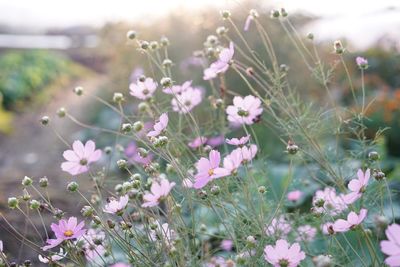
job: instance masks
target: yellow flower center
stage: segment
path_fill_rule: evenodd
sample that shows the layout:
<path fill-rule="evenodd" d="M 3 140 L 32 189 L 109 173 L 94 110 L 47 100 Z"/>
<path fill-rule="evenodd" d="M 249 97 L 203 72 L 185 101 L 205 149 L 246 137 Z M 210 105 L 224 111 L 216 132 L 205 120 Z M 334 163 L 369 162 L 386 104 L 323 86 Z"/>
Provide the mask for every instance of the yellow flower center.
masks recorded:
<path fill-rule="evenodd" d="M 64 236 L 66 237 L 70 237 L 74 235 L 72 234 L 74 234 L 72 230 L 68 230 L 64 232 Z"/>
<path fill-rule="evenodd" d="M 214 169 L 209 169 L 208 171 L 208 175 L 211 176 L 214 174 Z"/>

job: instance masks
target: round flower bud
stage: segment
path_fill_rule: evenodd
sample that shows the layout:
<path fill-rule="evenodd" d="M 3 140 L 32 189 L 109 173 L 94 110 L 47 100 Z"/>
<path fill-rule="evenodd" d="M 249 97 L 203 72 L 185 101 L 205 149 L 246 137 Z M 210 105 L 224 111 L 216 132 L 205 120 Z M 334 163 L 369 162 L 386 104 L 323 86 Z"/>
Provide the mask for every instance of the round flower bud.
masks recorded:
<path fill-rule="evenodd" d="M 149 105 L 145 102 L 142 102 L 138 104 L 138 109 L 140 112 L 144 112 L 148 110 L 149 109 Z"/>
<path fill-rule="evenodd" d="M 75 87 L 74 90 L 73 90 L 76 95 L 81 96 L 83 93 L 83 87 L 79 86 L 77 87 Z"/>
<path fill-rule="evenodd" d="M 287 17 L 288 15 L 287 10 L 286 12 L 285 8 L 281 8 L 280 13 L 282 17 Z"/>
<path fill-rule="evenodd" d="M 134 121 L 133 128 L 135 132 L 140 132 L 142 130 L 144 126 L 143 122 L 139 121 L 136 121 L 135 123 Z"/>
<path fill-rule="evenodd" d="M 157 50 L 159 47 L 158 42 L 156 41 L 151 41 L 149 45 L 152 50 Z"/>
<path fill-rule="evenodd" d="M 211 151 L 213 148 L 209 145 L 205 145 L 207 146 L 203 146 L 205 147 L 203 148 L 206 153 L 207 151 L 207 153 Z"/>
<path fill-rule="evenodd" d="M 29 204 L 30 209 L 35 210 L 39 209 L 40 207 L 40 202 L 36 200 L 35 201 L 34 199 L 30 201 Z"/>
<path fill-rule="evenodd" d="M 164 136 L 159 136 L 161 137 L 156 138 L 153 143 L 155 147 L 164 147 L 168 142 L 168 137 Z"/>
<path fill-rule="evenodd" d="M 123 125 L 122 123 L 121 130 L 124 134 L 130 133 L 128 132 L 131 132 L 132 128 L 132 125 L 129 123 L 124 123 Z"/>
<path fill-rule="evenodd" d="M 216 99 L 215 102 L 215 106 L 218 108 L 222 108 L 224 105 L 224 100 L 219 98 L 220 99 Z"/>
<path fill-rule="evenodd" d="M 246 258 L 241 254 L 243 253 L 236 255 L 235 259 L 237 263 L 237 264 L 241 265 L 245 265 L 246 261 Z"/>
<path fill-rule="evenodd" d="M 132 181 L 132 184 L 133 188 L 138 189 L 140 188 L 141 184 L 141 180 L 136 180 Z"/>
<path fill-rule="evenodd" d="M 310 33 L 307 34 L 307 38 L 310 40 L 314 40 L 314 34 L 310 32 Z"/>
<path fill-rule="evenodd" d="M 131 30 L 129 31 L 128 31 L 126 35 L 128 39 L 133 40 L 137 37 L 137 33 L 135 31 Z"/>
<path fill-rule="evenodd" d="M 280 67 L 280 71 L 284 73 L 287 73 L 289 71 L 289 67 L 285 64 L 281 64 Z"/>
<path fill-rule="evenodd" d="M 146 41 L 141 41 L 140 46 L 143 50 L 147 50 L 149 47 L 149 43 Z"/>
<path fill-rule="evenodd" d="M 175 171 L 175 169 L 173 165 L 169 164 L 167 164 L 166 167 L 166 172 L 169 173 L 174 173 Z"/>
<path fill-rule="evenodd" d="M 109 155 L 110 153 L 111 155 L 112 150 L 113 149 L 109 146 L 105 147 L 104 150 L 105 154 Z"/>
<path fill-rule="evenodd" d="M 254 247 L 256 243 L 256 238 L 253 236 L 249 236 L 246 238 L 246 242 L 247 246 L 252 247 Z"/>
<path fill-rule="evenodd" d="M 57 112 L 58 117 L 62 118 L 65 117 L 66 113 L 66 109 L 63 107 L 62 107 L 58 109 Z"/>
<path fill-rule="evenodd" d="M 123 101 L 124 101 L 124 97 L 122 93 L 116 92 L 115 92 L 113 96 L 113 101 L 117 103 Z"/>
<path fill-rule="evenodd" d="M 116 192 L 121 193 L 123 190 L 123 186 L 121 184 L 117 184 L 114 189 Z"/>
<path fill-rule="evenodd" d="M 207 38 L 206 43 L 211 45 L 212 46 L 216 45 L 218 42 L 218 37 L 217 37 L 214 35 L 209 35 Z"/>
<path fill-rule="evenodd" d="M 47 116 L 43 116 L 40 120 L 41 124 L 44 125 L 48 125 L 50 121 L 50 118 Z"/>
<path fill-rule="evenodd" d="M 171 67 L 173 63 L 172 60 L 168 59 L 164 59 L 162 63 L 162 64 L 164 68 L 169 68 Z"/>
<path fill-rule="evenodd" d="M 215 185 L 213 185 L 210 190 L 211 194 L 215 195 L 219 195 L 220 191 L 221 191 L 219 186 Z"/>
<path fill-rule="evenodd" d="M 79 184 L 75 182 L 70 182 L 67 186 L 68 191 L 72 192 L 76 192 L 78 190 L 79 186 Z"/>
<path fill-rule="evenodd" d="M 165 47 L 169 45 L 170 43 L 168 38 L 164 36 L 165 37 L 161 37 L 160 42 L 161 46 Z"/>
<path fill-rule="evenodd" d="M 264 186 L 260 186 L 258 187 L 258 191 L 261 195 L 262 194 L 266 193 L 266 187 Z"/>
<path fill-rule="evenodd" d="M 386 177 L 384 172 L 383 172 L 379 170 L 374 170 L 373 172 L 373 176 L 377 181 L 381 181 L 382 180 Z"/>
<path fill-rule="evenodd" d="M 133 188 L 132 183 L 133 182 L 124 182 L 122 185 L 123 192 L 126 192 Z"/>
<path fill-rule="evenodd" d="M 99 216 L 93 216 L 92 219 L 93 219 L 93 223 L 97 225 L 100 225 L 101 224 L 101 220 Z"/>
<path fill-rule="evenodd" d="M 32 181 L 33 182 L 31 178 L 26 176 L 25 176 L 22 181 L 22 185 L 27 186 L 28 186 L 32 185 Z"/>
<path fill-rule="evenodd" d="M 29 260 L 25 260 L 23 265 L 25 266 L 23 267 L 28 267 L 32 265 L 31 261 Z"/>
<path fill-rule="evenodd" d="M 23 194 L 22 199 L 25 201 L 27 201 L 31 199 L 31 195 L 29 193 L 26 189 L 23 189 Z"/>
<path fill-rule="evenodd" d="M 390 222 L 388 218 L 382 215 L 378 215 L 374 218 L 374 222 L 377 228 L 380 229 L 386 229 L 386 228 Z"/>
<path fill-rule="evenodd" d="M 134 174 L 130 177 L 131 182 L 132 181 L 139 180 L 139 182 L 142 178 L 141 174 L 137 173 L 136 173 Z"/>
<path fill-rule="evenodd" d="M 253 17 L 254 18 L 260 17 L 259 16 L 259 15 L 256 9 L 252 9 L 249 11 L 249 15 Z"/>
<path fill-rule="evenodd" d="M 201 224 L 200 227 L 200 231 L 205 232 L 207 231 L 207 226 L 205 224 Z"/>
<path fill-rule="evenodd" d="M 228 31 L 228 29 L 226 27 L 222 26 L 220 28 L 219 26 L 216 30 L 216 33 L 221 36 L 225 35 Z"/>
<path fill-rule="evenodd" d="M 119 159 L 117 162 L 117 166 L 121 169 L 123 169 L 127 167 L 128 165 L 127 161 L 123 159 Z"/>
<path fill-rule="evenodd" d="M 314 257 L 313 256 L 312 260 L 315 266 L 316 267 L 329 267 L 333 266 L 332 257 L 331 255 L 319 255 Z"/>
<path fill-rule="evenodd" d="M 87 205 L 85 206 L 81 209 L 81 214 L 85 217 L 91 217 L 94 213 L 94 209 L 90 206 Z"/>
<path fill-rule="evenodd" d="M 160 82 L 161 85 L 165 88 L 167 88 L 172 86 L 172 82 L 171 78 L 167 77 L 163 77 Z"/>
<path fill-rule="evenodd" d="M 110 229 L 114 229 L 115 228 L 115 224 L 112 220 L 108 219 L 107 222 L 107 224 Z"/>
<path fill-rule="evenodd" d="M 280 17 L 280 13 L 279 10 L 275 9 L 272 9 L 270 14 L 271 18 L 279 18 Z"/>
<path fill-rule="evenodd" d="M 287 152 L 292 155 L 296 154 L 298 152 L 299 148 L 293 141 L 289 141 L 286 150 L 287 148 Z"/>
<path fill-rule="evenodd" d="M 227 10 L 223 10 L 222 12 L 221 10 L 221 15 L 223 19 L 229 19 L 231 16 L 231 12 Z"/>
<path fill-rule="evenodd" d="M 344 50 L 344 49 L 340 40 L 338 40 L 334 42 L 334 50 L 336 54 L 343 54 Z"/>
<path fill-rule="evenodd" d="M 14 209 L 18 207 L 19 203 L 19 200 L 15 197 L 11 197 L 9 198 L 8 199 L 8 205 L 10 209 Z"/>
<path fill-rule="evenodd" d="M 379 152 L 374 151 L 370 151 L 372 152 L 369 152 L 368 157 L 371 161 L 375 161 L 379 160 L 380 156 L 378 153 Z"/>

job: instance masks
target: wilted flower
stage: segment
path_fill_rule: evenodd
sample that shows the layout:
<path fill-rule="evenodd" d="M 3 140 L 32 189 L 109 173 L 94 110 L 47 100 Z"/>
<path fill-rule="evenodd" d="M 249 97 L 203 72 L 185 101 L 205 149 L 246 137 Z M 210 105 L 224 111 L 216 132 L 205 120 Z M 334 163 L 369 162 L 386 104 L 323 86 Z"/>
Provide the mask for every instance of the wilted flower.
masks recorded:
<path fill-rule="evenodd" d="M 229 48 L 225 48 L 220 52 L 218 60 L 211 64 L 209 68 L 205 69 L 204 72 L 203 79 L 205 80 L 209 80 L 215 78 L 219 73 L 223 73 L 227 71 L 231 63 L 234 53 L 234 46 L 233 42 L 230 42 Z"/>
<path fill-rule="evenodd" d="M 195 182 L 193 187 L 197 189 L 203 188 L 207 183 L 214 179 L 223 177 L 229 175 L 229 173 L 226 169 L 219 167 L 219 165 L 221 160 L 219 151 L 213 150 L 209 154 L 209 159 L 202 157 L 196 164 L 197 172 L 198 172 L 195 176 Z"/>
<path fill-rule="evenodd" d="M 112 214 L 116 214 L 118 215 L 123 212 L 123 211 L 126 207 L 128 203 L 129 199 L 128 195 L 123 195 L 125 196 L 121 196 L 119 200 L 113 199 L 107 204 L 105 206 L 103 210 L 104 212 Z"/>
<path fill-rule="evenodd" d="M 250 135 L 246 135 L 248 136 L 244 136 L 238 139 L 239 138 L 226 139 L 226 143 L 231 145 L 238 146 L 242 146 L 248 142 L 250 138 Z"/>
<path fill-rule="evenodd" d="M 149 137 L 156 137 L 160 135 L 166 128 L 168 124 L 169 118 L 168 120 L 168 115 L 167 113 L 163 113 L 159 118 L 158 123 L 157 121 L 154 125 L 154 130 L 149 132 L 147 135 Z"/>
<path fill-rule="evenodd" d="M 228 120 L 233 123 L 240 124 L 245 124 L 250 125 L 254 123 L 255 121 L 262 113 L 261 100 L 251 95 L 245 97 L 235 96 L 233 99 L 233 105 L 227 106 L 226 112 L 228 116 Z"/>
<path fill-rule="evenodd" d="M 351 193 L 344 195 L 343 198 L 346 204 L 351 204 L 361 197 L 363 192 L 365 191 L 366 187 L 368 184 L 370 176 L 370 169 L 367 169 L 365 173 L 360 169 L 359 169 L 357 173 L 358 179 L 353 179 L 349 182 L 348 187 L 351 192 Z"/>
<path fill-rule="evenodd" d="M 139 99 L 144 100 L 151 98 L 157 88 L 157 83 L 151 78 L 145 78 L 145 80 L 140 82 L 139 78 L 136 83 L 131 83 L 129 87 L 131 95 Z"/>
<path fill-rule="evenodd" d="M 341 219 L 339 219 L 334 223 L 333 228 L 335 232 L 346 232 L 350 230 L 351 229 L 353 229 L 360 224 L 361 224 L 367 215 L 367 210 L 365 209 L 361 209 L 359 215 L 358 215 L 354 212 L 350 212 L 347 217 L 347 220 Z"/>
<path fill-rule="evenodd" d="M 305 259 L 305 253 L 301 249 L 299 244 L 295 243 L 290 246 L 286 240 L 281 239 L 276 242 L 275 248 L 271 245 L 267 245 L 264 250 L 264 254 L 265 260 L 271 264 L 275 267 L 295 267 L 299 265 L 301 261 Z"/>
<path fill-rule="evenodd" d="M 385 264 L 386 264 L 391 267 L 396 267 L 400 266 L 400 225 L 396 224 L 391 224 L 386 230 L 386 237 L 389 239 L 380 242 L 381 251 L 388 256 L 385 260 Z"/>
<path fill-rule="evenodd" d="M 304 225 L 297 228 L 298 237 L 296 239 L 297 242 L 309 242 L 313 241 L 317 233 L 317 229 L 316 228 L 309 225 Z"/>
<path fill-rule="evenodd" d="M 160 182 L 153 181 L 152 185 L 151 186 L 150 192 L 146 193 L 143 197 L 144 202 L 141 207 L 150 207 L 157 206 L 162 199 L 163 198 L 167 197 L 172 188 L 175 186 L 175 182 L 171 182 L 171 183 L 166 179 L 162 178 Z"/>
<path fill-rule="evenodd" d="M 62 170 L 67 172 L 72 175 L 76 175 L 87 172 L 90 164 L 99 160 L 101 156 L 102 152 L 100 149 L 95 150 L 95 143 L 91 140 L 87 141 L 84 146 L 81 141 L 77 140 L 72 144 L 73 150 L 68 150 L 64 151 L 63 156 L 67 161 L 62 163 L 61 166 Z"/>

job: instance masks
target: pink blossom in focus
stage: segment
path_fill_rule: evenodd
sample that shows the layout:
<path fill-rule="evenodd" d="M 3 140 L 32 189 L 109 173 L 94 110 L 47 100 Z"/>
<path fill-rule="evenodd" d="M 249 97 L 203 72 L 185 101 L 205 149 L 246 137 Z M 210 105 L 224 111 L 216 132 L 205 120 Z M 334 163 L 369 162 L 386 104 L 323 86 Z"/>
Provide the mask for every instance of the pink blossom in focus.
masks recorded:
<path fill-rule="evenodd" d="M 128 195 L 123 195 L 125 196 L 121 196 L 119 200 L 113 199 L 110 200 L 109 203 L 106 204 L 103 210 L 103 211 L 107 213 L 120 215 L 126 207 L 128 203 L 129 199 Z"/>
<path fill-rule="evenodd" d="M 209 80 L 216 77 L 218 73 L 223 73 L 227 71 L 231 63 L 234 53 L 234 46 L 233 42 L 230 42 L 229 48 L 225 48 L 220 52 L 218 60 L 211 64 L 209 68 L 205 69 L 204 72 L 203 79 L 205 80 Z"/>
<path fill-rule="evenodd" d="M 157 88 L 157 83 L 151 78 L 146 78 L 143 82 L 139 81 L 138 79 L 136 83 L 131 83 L 129 87 L 131 95 L 139 99 L 144 100 L 151 98 Z"/>
<path fill-rule="evenodd" d="M 170 183 L 167 179 L 162 178 L 160 181 L 161 182 L 153 181 L 150 190 L 150 192 L 147 192 L 143 197 L 144 202 L 141 207 L 150 207 L 157 206 L 162 199 L 166 197 L 167 197 L 171 190 L 175 185 L 175 181 Z"/>
<path fill-rule="evenodd" d="M 202 92 L 199 88 L 195 88 L 189 87 L 188 89 L 179 94 L 175 95 L 175 96 L 171 101 L 172 108 L 174 111 L 182 114 L 190 112 L 193 108 L 200 104 L 202 100 Z"/>
<path fill-rule="evenodd" d="M 204 187 L 207 183 L 214 179 L 223 177 L 229 175 L 229 172 L 223 168 L 219 167 L 221 159 L 220 154 L 217 150 L 212 150 L 209 154 L 209 159 L 202 157 L 196 164 L 197 173 L 195 176 L 195 182 L 193 186 L 196 190 Z"/>
<path fill-rule="evenodd" d="M 360 168 L 357 173 L 358 179 L 354 179 L 349 182 L 348 187 L 348 189 L 352 192 L 343 196 L 343 199 L 346 204 L 351 204 L 353 203 L 361 197 L 367 186 L 369 181 L 370 175 L 370 169 L 367 169 L 365 173 L 364 173 Z"/>
<path fill-rule="evenodd" d="M 281 239 L 276 242 L 275 248 L 271 245 L 267 245 L 264 250 L 264 254 L 265 260 L 271 264 L 275 267 L 280 267 L 284 266 L 289 267 L 295 267 L 299 265 L 301 261 L 305 259 L 305 253 L 301 249 L 299 244 L 295 243 L 290 246 L 286 240 Z"/>
<path fill-rule="evenodd" d="M 63 241 L 68 240 L 77 239 L 83 235 L 85 234 L 84 223 L 83 221 L 78 224 L 77 222 L 77 218 L 75 217 L 69 217 L 68 221 L 64 219 L 60 220 L 58 224 L 53 223 L 51 224 L 51 228 L 54 233 L 56 237 L 56 239 L 49 239 L 46 241 L 48 245 L 44 246 L 42 249 L 45 251 L 49 249 L 53 248 L 61 244 Z"/>
<path fill-rule="evenodd" d="M 160 135 L 166 128 L 168 124 L 169 119 L 167 113 L 163 113 L 159 118 L 158 123 L 157 121 L 154 125 L 154 130 L 149 132 L 147 135 L 149 137 L 156 137 Z"/>
<path fill-rule="evenodd" d="M 231 145 L 238 146 L 242 146 L 246 144 L 249 140 L 250 139 L 250 135 L 246 135 L 248 136 L 244 136 L 238 139 L 239 138 L 226 139 L 226 143 Z"/>
<path fill-rule="evenodd" d="M 63 152 L 63 156 L 66 161 L 61 164 L 61 169 L 71 174 L 72 175 L 76 175 L 87 172 L 90 164 L 99 160 L 102 154 L 100 149 L 95 150 L 95 143 L 91 140 L 87 141 L 84 146 L 80 140 L 74 141 L 72 146 L 73 150 L 67 150 Z"/>
<path fill-rule="evenodd" d="M 400 265 L 400 225 L 396 224 L 389 225 L 385 232 L 388 240 L 384 240 L 380 242 L 380 247 L 382 252 L 388 256 L 385 260 L 385 264 L 386 264 L 391 267 L 399 267 Z"/>
<path fill-rule="evenodd" d="M 335 232 L 346 232 L 362 223 L 362 222 L 365 218 L 367 214 L 367 210 L 365 209 L 361 209 L 359 215 L 358 215 L 354 212 L 350 212 L 347 217 L 347 220 L 341 219 L 339 219 L 334 223 L 333 228 Z"/>
<path fill-rule="evenodd" d="M 317 229 L 316 228 L 309 225 L 302 225 L 297 228 L 298 237 L 296 239 L 297 242 L 309 242 L 313 241 L 317 233 Z"/>
<path fill-rule="evenodd" d="M 220 246 L 223 250 L 227 251 L 231 251 L 233 247 L 233 241 L 229 239 L 224 239 L 223 241 L 222 239 Z"/>
<path fill-rule="evenodd" d="M 262 113 L 263 110 L 261 106 L 261 101 L 259 98 L 249 95 L 245 97 L 235 96 L 233 99 L 233 105 L 231 105 L 226 108 L 226 112 L 228 116 L 228 121 L 237 124 L 245 124 L 250 125 L 254 123 L 259 117 Z"/>
<path fill-rule="evenodd" d="M 292 191 L 287 194 L 287 199 L 290 201 L 296 202 L 297 201 L 302 197 L 303 193 L 303 192 L 299 190 L 294 190 L 296 191 Z"/>

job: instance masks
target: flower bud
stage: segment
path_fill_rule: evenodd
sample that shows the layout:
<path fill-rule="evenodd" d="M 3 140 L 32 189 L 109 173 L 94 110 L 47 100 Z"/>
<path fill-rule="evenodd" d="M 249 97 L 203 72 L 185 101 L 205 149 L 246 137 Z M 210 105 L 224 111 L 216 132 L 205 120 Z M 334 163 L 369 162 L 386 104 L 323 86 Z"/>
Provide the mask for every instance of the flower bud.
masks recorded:
<path fill-rule="evenodd" d="M 113 101 L 117 103 L 118 103 L 122 101 L 124 101 L 124 97 L 122 93 L 116 92 L 115 92 L 113 96 Z"/>
<path fill-rule="evenodd" d="M 208 153 L 209 152 L 213 149 L 210 145 L 205 145 L 203 149 L 204 149 L 204 151 Z"/>
<path fill-rule="evenodd" d="M 332 256 L 330 255 L 320 255 L 313 257 L 312 260 L 315 266 L 316 267 L 329 267 L 333 266 L 332 260 Z"/>
<path fill-rule="evenodd" d="M 132 181 L 139 180 L 139 182 L 142 178 L 141 174 L 140 173 L 136 173 L 134 174 L 130 177 L 131 182 Z"/>
<path fill-rule="evenodd" d="M 222 12 L 221 10 L 221 15 L 223 19 L 227 19 L 231 17 L 231 12 L 228 10 L 223 10 Z"/>
<path fill-rule="evenodd" d="M 289 71 L 289 67 L 285 64 L 281 64 L 280 67 L 280 71 L 284 73 L 287 73 Z"/>
<path fill-rule="evenodd" d="M 201 191 L 197 191 L 199 192 L 197 193 L 200 198 L 202 199 L 206 199 L 207 197 L 207 192 L 204 190 L 199 190 Z"/>
<path fill-rule="evenodd" d="M 167 164 L 166 167 L 166 172 L 169 173 L 174 173 L 175 171 L 175 169 L 173 165 L 169 164 Z"/>
<path fill-rule="evenodd" d="M 77 87 L 75 87 L 74 90 L 73 90 L 76 95 L 81 96 L 83 93 L 83 87 L 79 86 Z"/>
<path fill-rule="evenodd" d="M 167 45 L 168 47 L 170 43 L 168 38 L 164 36 L 165 37 L 161 37 L 160 42 L 161 46 L 166 47 Z"/>
<path fill-rule="evenodd" d="M 33 185 L 32 184 L 32 179 L 29 177 L 25 176 L 22 181 L 22 185 L 27 186 Z"/>
<path fill-rule="evenodd" d="M 43 125 L 48 125 L 50 121 L 50 118 L 48 116 L 44 116 L 40 119 L 40 123 Z"/>
<path fill-rule="evenodd" d="M 63 217 L 65 213 L 60 209 L 56 208 L 53 212 L 54 217 L 58 219 L 61 219 Z"/>
<path fill-rule="evenodd" d="M 131 30 L 129 31 L 128 31 L 126 35 L 127 37 L 127 39 L 132 40 L 133 40 L 137 37 L 137 33 L 135 31 Z"/>
<path fill-rule="evenodd" d="M 126 160 L 122 159 L 118 159 L 120 160 L 117 160 L 117 165 L 120 169 L 124 169 L 127 168 L 128 164 Z"/>
<path fill-rule="evenodd" d="M 258 191 L 261 195 L 262 194 L 266 193 L 266 187 L 264 186 L 260 186 L 258 187 Z"/>
<path fill-rule="evenodd" d="M 386 229 L 386 228 L 389 224 L 390 223 L 388 218 L 382 215 L 377 215 L 376 217 L 375 215 L 374 222 L 375 224 L 378 229 Z"/>
<path fill-rule="evenodd" d="M 23 194 L 22 199 L 25 201 L 27 201 L 31 199 L 31 195 L 29 193 L 26 189 L 23 189 Z"/>
<path fill-rule="evenodd" d="M 155 147 L 164 147 L 168 142 L 168 137 L 164 136 L 159 136 L 161 137 L 156 138 L 153 143 Z"/>
<path fill-rule="evenodd" d="M 287 10 L 286 12 L 285 8 L 281 8 L 280 13 L 282 17 L 287 17 L 288 15 Z"/>
<path fill-rule="evenodd" d="M 271 18 L 279 18 L 280 14 L 279 10 L 275 9 L 272 9 L 270 14 Z"/>
<path fill-rule="evenodd" d="M 378 170 L 374 169 L 373 172 L 373 177 L 378 181 L 380 181 L 386 178 L 385 173 L 380 170 Z"/>
<path fill-rule="evenodd" d="M 70 182 L 67 186 L 68 191 L 72 192 L 76 192 L 78 190 L 79 186 L 79 184 L 75 182 Z"/>
<path fill-rule="evenodd" d="M 18 207 L 19 203 L 19 200 L 15 197 L 11 197 L 9 198 L 8 199 L 8 205 L 10 209 L 14 209 Z"/>
<path fill-rule="evenodd" d="M 215 102 L 215 106 L 218 108 L 222 108 L 224 105 L 224 100 L 219 98 L 220 99 L 216 99 Z"/>
<path fill-rule="evenodd" d="M 81 214 L 85 217 L 91 217 L 94 213 L 94 209 L 90 206 L 87 205 L 85 206 L 81 209 Z"/>
<path fill-rule="evenodd" d="M 307 38 L 310 40 L 314 40 L 314 34 L 310 32 L 310 33 L 307 34 Z"/>
<path fill-rule="evenodd" d="M 258 18 L 259 16 L 259 14 L 257 10 L 256 9 L 252 9 L 249 11 L 249 15 L 253 17 L 254 18 Z"/>
<path fill-rule="evenodd" d="M 131 133 L 132 127 L 133 126 L 129 123 L 124 123 L 123 125 L 122 123 L 121 130 L 124 134 L 128 134 L 130 131 Z"/>
<path fill-rule="evenodd" d="M 286 148 L 288 153 L 292 155 L 296 154 L 298 152 L 299 148 L 293 141 L 289 140 L 288 143 L 287 148 Z"/>
<path fill-rule="evenodd" d="M 164 59 L 162 63 L 162 66 L 165 68 L 169 68 L 171 67 L 173 63 L 172 60 L 168 59 Z"/>
<path fill-rule="evenodd" d="M 219 186 L 217 185 L 213 185 L 210 190 L 211 194 L 215 195 L 219 195 L 220 191 L 221 191 Z"/>
<path fill-rule="evenodd" d="M 378 152 L 374 151 L 370 151 L 372 152 L 369 152 L 368 157 L 371 161 L 376 161 L 380 159 L 380 154 L 379 156 Z"/>
<path fill-rule="evenodd" d="M 340 40 L 338 40 L 334 42 L 334 50 L 336 54 L 343 54 L 344 50 L 344 49 Z"/>
<path fill-rule="evenodd" d="M 165 88 L 167 88 L 172 86 L 172 82 L 171 78 L 167 77 L 163 77 L 160 82 L 161 85 Z"/>
<path fill-rule="evenodd" d="M 157 41 L 151 41 L 149 45 L 152 50 L 157 50 L 159 47 L 159 45 Z"/>
<path fill-rule="evenodd" d="M 202 232 L 206 232 L 207 230 L 207 226 L 205 224 L 201 224 L 200 227 L 200 231 Z"/>
<path fill-rule="evenodd" d="M 224 36 L 228 31 L 228 29 L 226 27 L 222 26 L 220 28 L 219 26 L 216 30 L 216 33 L 221 36 Z"/>
<path fill-rule="evenodd" d="M 123 191 L 123 187 L 122 184 L 117 184 L 114 188 L 114 189 L 117 193 L 121 193 Z"/>
<path fill-rule="evenodd" d="M 246 242 L 247 246 L 252 247 L 254 247 L 256 243 L 256 238 L 253 236 L 249 236 L 246 238 Z"/>
<path fill-rule="evenodd" d="M 112 150 L 113 149 L 109 146 L 105 147 L 104 150 L 105 154 L 109 155 L 110 153 L 111 155 Z"/>
<path fill-rule="evenodd" d="M 33 210 L 36 210 L 40 208 L 40 202 L 36 200 L 33 199 L 33 201 L 32 199 L 29 203 L 29 208 Z"/>
<path fill-rule="evenodd" d="M 246 74 L 251 77 L 254 76 L 254 69 L 252 67 L 248 67 L 247 69 L 246 67 Z"/>
<path fill-rule="evenodd" d="M 133 130 L 136 132 L 140 132 L 143 128 L 144 126 L 143 122 L 139 121 L 135 121 L 137 122 L 134 122 L 133 126 Z"/>
<path fill-rule="evenodd" d="M 143 50 L 147 50 L 149 47 L 149 43 L 146 41 L 142 41 L 140 42 L 140 46 Z"/>
<path fill-rule="evenodd" d="M 59 118 L 61 118 L 65 117 L 66 113 L 66 109 L 63 107 L 62 107 L 58 109 L 56 113 Z"/>
<path fill-rule="evenodd" d="M 149 109 L 149 105 L 145 102 L 142 102 L 138 104 L 138 109 L 140 112 L 144 112 L 148 110 Z"/>
<path fill-rule="evenodd" d="M 101 224 L 101 220 L 99 216 L 93 216 L 92 219 L 94 224 L 99 225 Z"/>
<path fill-rule="evenodd" d="M 25 266 L 23 267 L 28 267 L 32 265 L 31 261 L 29 260 L 25 260 L 23 265 Z"/>

